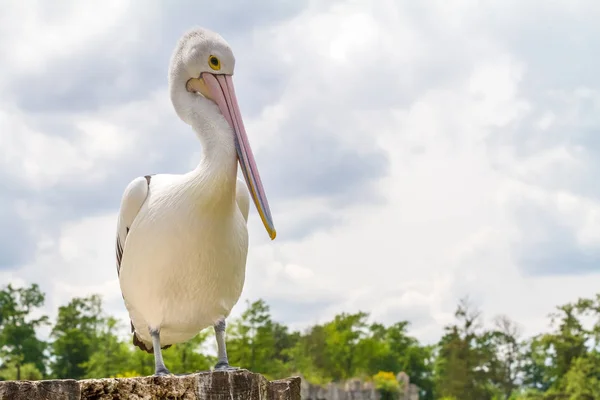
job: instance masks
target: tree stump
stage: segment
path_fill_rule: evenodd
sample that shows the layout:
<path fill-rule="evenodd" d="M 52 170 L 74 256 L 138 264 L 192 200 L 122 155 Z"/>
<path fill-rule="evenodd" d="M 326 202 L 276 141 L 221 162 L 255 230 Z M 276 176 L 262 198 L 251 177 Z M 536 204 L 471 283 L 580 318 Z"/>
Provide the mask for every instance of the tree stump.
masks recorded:
<path fill-rule="evenodd" d="M 274 381 L 269 381 L 261 375 L 242 369 L 230 371 L 200 372 L 181 376 L 173 376 L 122 378 L 115 379 L 111 378 L 83 380 L 11 381 L 0 382 L 0 400 L 112 400 L 119 399 L 142 400 L 201 400 L 300 400 L 300 377 L 295 377 Z"/>

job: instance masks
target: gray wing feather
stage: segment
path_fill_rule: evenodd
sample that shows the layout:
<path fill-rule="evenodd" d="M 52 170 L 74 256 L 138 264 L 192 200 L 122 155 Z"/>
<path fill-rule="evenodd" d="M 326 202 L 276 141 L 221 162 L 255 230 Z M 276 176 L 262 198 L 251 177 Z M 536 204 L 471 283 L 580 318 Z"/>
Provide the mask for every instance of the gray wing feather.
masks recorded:
<path fill-rule="evenodd" d="M 126 188 L 122 198 L 118 221 L 115 247 L 116 253 L 116 262 L 117 274 L 120 275 L 121 266 L 126 238 L 133 223 L 138 213 L 148 196 L 152 174 L 137 178 L 131 182 Z"/>

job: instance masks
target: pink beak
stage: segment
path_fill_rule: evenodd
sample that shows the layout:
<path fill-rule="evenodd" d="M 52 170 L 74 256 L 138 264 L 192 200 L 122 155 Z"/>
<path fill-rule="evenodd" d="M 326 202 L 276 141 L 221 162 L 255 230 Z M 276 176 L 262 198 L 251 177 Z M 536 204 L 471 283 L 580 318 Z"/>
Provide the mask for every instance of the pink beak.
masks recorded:
<path fill-rule="evenodd" d="M 231 75 L 216 75 L 204 72 L 201 76 L 205 83 L 210 93 L 211 97 L 217 104 L 222 114 L 229 123 L 235 133 L 235 143 L 239 162 L 246 182 L 249 190 L 262 221 L 271 239 L 275 239 L 276 233 L 270 211 L 269 206 L 262 184 L 258 170 L 248 139 L 241 116 L 233 84 Z"/>

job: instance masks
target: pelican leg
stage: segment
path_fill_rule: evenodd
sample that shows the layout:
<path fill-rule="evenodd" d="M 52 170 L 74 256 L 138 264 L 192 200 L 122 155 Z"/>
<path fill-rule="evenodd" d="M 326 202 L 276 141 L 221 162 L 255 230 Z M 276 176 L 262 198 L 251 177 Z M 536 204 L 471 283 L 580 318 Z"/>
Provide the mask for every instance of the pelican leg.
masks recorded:
<path fill-rule="evenodd" d="M 150 333 L 152 340 L 155 362 L 155 375 L 159 376 L 168 375 L 172 374 L 166 367 L 163 360 L 161 347 L 160 340 L 160 331 L 156 330 L 150 329 Z"/>
<path fill-rule="evenodd" d="M 224 318 L 214 325 L 214 329 L 217 342 L 218 352 L 218 361 L 215 366 L 215 370 L 227 370 L 238 369 L 237 367 L 233 367 L 229 365 L 226 347 L 225 339 L 226 323 Z"/>

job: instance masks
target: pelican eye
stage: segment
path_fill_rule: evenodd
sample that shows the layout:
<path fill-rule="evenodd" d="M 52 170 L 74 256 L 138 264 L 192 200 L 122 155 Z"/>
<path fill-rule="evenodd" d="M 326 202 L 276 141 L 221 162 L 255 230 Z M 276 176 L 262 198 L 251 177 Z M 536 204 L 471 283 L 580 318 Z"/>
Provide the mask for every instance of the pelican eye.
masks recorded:
<path fill-rule="evenodd" d="M 209 63 L 210 67 L 214 70 L 220 70 L 221 66 L 220 64 L 220 60 L 215 56 L 211 55 L 210 57 L 209 55 Z"/>

